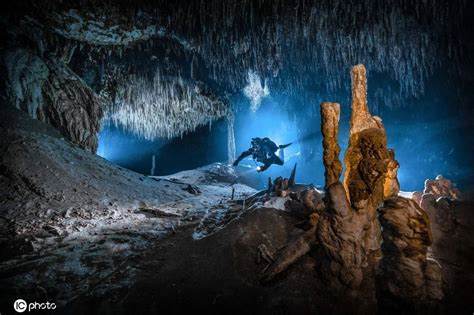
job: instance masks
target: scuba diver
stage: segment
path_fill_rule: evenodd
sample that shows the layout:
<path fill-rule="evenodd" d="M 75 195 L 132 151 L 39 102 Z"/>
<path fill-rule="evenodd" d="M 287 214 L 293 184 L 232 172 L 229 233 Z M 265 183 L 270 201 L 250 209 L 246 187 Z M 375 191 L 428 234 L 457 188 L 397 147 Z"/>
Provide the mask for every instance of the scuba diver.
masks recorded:
<path fill-rule="evenodd" d="M 252 138 L 251 143 L 251 148 L 241 153 L 241 154 L 236 160 L 233 164 L 233 166 L 237 166 L 241 160 L 248 156 L 252 155 L 253 160 L 264 164 L 256 168 L 258 172 L 262 172 L 269 168 L 273 164 L 282 165 L 284 164 L 283 149 L 291 145 L 291 143 L 277 146 L 276 144 L 267 137 L 263 138 L 257 138 Z M 281 149 L 280 153 L 280 157 L 274 153 L 279 149 Z"/>

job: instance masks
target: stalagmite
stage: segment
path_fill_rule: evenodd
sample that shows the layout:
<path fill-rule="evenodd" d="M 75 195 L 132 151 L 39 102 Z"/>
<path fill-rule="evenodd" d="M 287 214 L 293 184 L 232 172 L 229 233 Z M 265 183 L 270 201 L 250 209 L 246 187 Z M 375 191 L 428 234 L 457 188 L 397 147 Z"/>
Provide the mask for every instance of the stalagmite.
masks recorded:
<path fill-rule="evenodd" d="M 327 188 L 338 181 L 342 171 L 342 165 L 338 158 L 340 150 L 337 140 L 339 123 L 340 109 L 340 105 L 337 103 L 332 103 L 326 102 L 321 104 L 321 129 L 323 136 L 323 161 L 325 168 L 325 188 Z"/>
<path fill-rule="evenodd" d="M 386 145 L 386 135 L 380 118 L 372 116 L 368 110 L 367 101 L 367 90 L 366 71 L 364 65 L 358 65 L 353 67 L 351 74 L 352 82 L 352 109 L 350 125 L 350 134 L 349 145 L 345 154 L 345 163 L 344 186 L 348 194 L 348 198 L 355 209 L 362 209 L 369 206 L 374 213 L 376 208 L 383 200 L 383 183 L 385 175 L 387 171 L 387 165 L 390 158 Z"/>
<path fill-rule="evenodd" d="M 227 145 L 228 159 L 228 163 L 230 164 L 234 162 L 236 158 L 236 147 L 235 143 L 234 122 L 234 117 L 232 113 L 230 113 L 227 118 Z"/>
<path fill-rule="evenodd" d="M 380 256 L 380 227 L 376 215 L 378 206 L 384 201 L 384 183 L 386 178 L 388 165 L 392 158 L 386 146 L 386 137 L 380 118 L 371 116 L 368 110 L 367 97 L 366 70 L 362 64 L 352 68 L 352 108 L 349 146 L 345 155 L 345 173 L 343 185 L 339 181 L 342 166 L 338 160 L 337 127 L 338 107 L 330 103 L 321 104 L 324 157 L 324 163 L 326 171 L 326 211 L 321 215 L 318 231 L 318 239 L 323 253 L 321 259 L 321 275 L 326 281 L 330 291 L 339 296 L 343 296 L 357 305 L 360 311 L 371 311 L 376 303 L 375 290 L 375 272 Z"/>
<path fill-rule="evenodd" d="M 431 243 L 431 231 L 428 216 L 415 202 L 398 196 L 399 184 L 397 177 L 398 165 L 394 151 L 387 148 L 386 134 L 380 118 L 370 115 L 367 104 L 367 94 L 366 71 L 364 65 L 357 65 L 352 70 L 352 109 L 349 145 L 345 155 L 345 168 L 344 185 L 339 182 L 341 166 L 338 160 L 339 147 L 337 143 L 337 125 L 339 114 L 339 105 L 332 103 L 321 103 L 321 110 L 326 186 L 326 208 L 319 220 L 317 234 L 320 251 L 319 259 L 321 276 L 326 282 L 328 290 L 336 297 L 345 299 L 355 306 L 358 312 L 373 312 L 377 302 L 384 301 L 384 305 L 395 305 L 399 303 L 414 310 L 420 310 L 420 307 L 435 305 L 443 297 L 441 275 L 439 265 L 433 260 L 427 258 L 427 250 Z M 383 246 L 381 249 L 382 233 L 376 212 L 383 203 L 383 207 L 379 210 L 383 231 Z M 380 272 L 376 274 L 382 257 Z"/>
<path fill-rule="evenodd" d="M 373 117 L 369 111 L 367 101 L 367 88 L 366 69 L 364 65 L 360 64 L 353 67 L 351 72 L 352 92 L 352 98 L 350 128 L 350 135 L 372 128 L 382 128 L 380 120 L 378 117 Z"/>
<path fill-rule="evenodd" d="M 152 157 L 152 166 L 150 171 L 150 175 L 153 176 L 155 175 L 155 169 L 156 163 L 155 154 L 153 154 Z"/>

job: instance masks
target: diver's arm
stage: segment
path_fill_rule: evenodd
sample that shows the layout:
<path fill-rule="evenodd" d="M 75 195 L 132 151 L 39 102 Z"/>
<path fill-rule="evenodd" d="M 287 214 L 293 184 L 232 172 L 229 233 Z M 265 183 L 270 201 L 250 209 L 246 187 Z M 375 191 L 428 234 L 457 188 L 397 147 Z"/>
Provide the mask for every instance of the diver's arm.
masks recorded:
<path fill-rule="evenodd" d="M 240 162 L 242 160 L 248 156 L 249 156 L 253 153 L 252 152 L 250 148 L 249 150 L 242 152 L 238 158 L 234 161 L 233 166 L 237 166 Z"/>

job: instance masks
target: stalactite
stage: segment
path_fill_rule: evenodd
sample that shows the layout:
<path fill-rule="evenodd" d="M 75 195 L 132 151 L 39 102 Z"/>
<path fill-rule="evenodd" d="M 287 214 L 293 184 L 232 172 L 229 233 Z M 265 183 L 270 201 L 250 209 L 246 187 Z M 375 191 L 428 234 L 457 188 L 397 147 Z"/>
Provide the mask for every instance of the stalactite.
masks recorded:
<path fill-rule="evenodd" d="M 228 135 L 227 139 L 228 139 L 227 143 L 228 155 L 228 161 L 229 163 L 233 163 L 235 161 L 236 157 L 236 146 L 235 142 L 234 123 L 234 116 L 230 114 L 227 118 L 227 129 Z"/>
<path fill-rule="evenodd" d="M 231 115 L 229 105 L 216 95 L 200 82 L 189 82 L 180 77 L 169 78 L 163 77 L 158 69 L 151 83 L 146 77 L 133 75 L 129 77 L 116 88 L 114 96 L 115 100 L 114 105 L 108 108 L 104 118 L 104 124 L 111 123 L 146 139 L 153 140 L 157 138 L 170 138 L 180 136 L 187 132 L 194 130 L 198 127 L 209 123 L 213 120 Z"/>

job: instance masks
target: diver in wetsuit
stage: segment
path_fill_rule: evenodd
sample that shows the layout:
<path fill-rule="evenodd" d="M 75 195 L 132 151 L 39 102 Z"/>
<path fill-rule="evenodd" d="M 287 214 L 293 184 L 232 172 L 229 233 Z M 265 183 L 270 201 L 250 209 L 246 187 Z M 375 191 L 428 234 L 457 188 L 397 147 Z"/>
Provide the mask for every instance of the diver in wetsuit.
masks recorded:
<path fill-rule="evenodd" d="M 283 165 L 284 161 L 274 153 L 279 149 L 283 149 L 289 146 L 292 143 L 277 146 L 276 144 L 267 137 L 263 138 L 257 138 L 252 138 L 251 143 L 251 147 L 240 155 L 233 164 L 233 166 L 237 166 L 241 160 L 248 156 L 252 155 L 253 159 L 258 162 L 263 163 L 263 165 L 258 167 L 257 170 L 258 172 L 262 172 L 269 168 L 272 164 Z"/>

